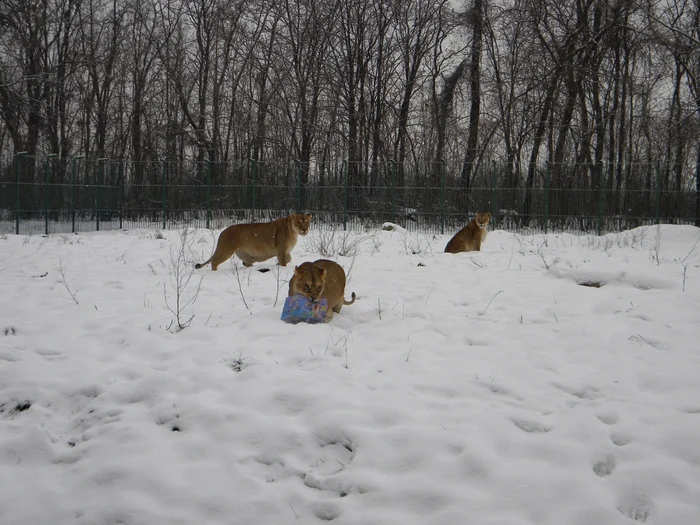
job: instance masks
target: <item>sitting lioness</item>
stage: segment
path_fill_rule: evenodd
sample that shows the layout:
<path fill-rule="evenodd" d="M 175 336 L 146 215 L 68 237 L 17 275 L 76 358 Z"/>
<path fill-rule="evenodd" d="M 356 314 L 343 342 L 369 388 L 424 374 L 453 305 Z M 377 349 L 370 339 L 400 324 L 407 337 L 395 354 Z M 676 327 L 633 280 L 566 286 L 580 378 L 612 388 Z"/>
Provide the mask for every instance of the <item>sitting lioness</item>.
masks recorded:
<path fill-rule="evenodd" d="M 320 259 L 313 262 L 305 262 L 299 266 L 295 267 L 294 276 L 290 279 L 288 297 L 299 294 L 316 303 L 322 299 L 327 299 L 329 309 L 328 318 L 332 318 L 333 312 L 339 313 L 343 305 L 350 305 L 354 303 L 356 296 L 353 291 L 351 301 L 345 301 L 344 296 L 346 281 L 346 276 L 342 266 L 330 260 Z"/>
<path fill-rule="evenodd" d="M 298 235 L 304 235 L 308 234 L 311 218 L 311 214 L 290 214 L 289 216 L 265 223 L 254 223 L 233 225 L 225 229 L 219 236 L 215 250 L 211 258 L 203 263 L 196 264 L 194 268 L 198 269 L 211 262 L 212 270 L 216 271 L 218 266 L 229 259 L 235 254 L 243 261 L 243 265 L 248 267 L 257 262 L 261 262 L 276 256 L 279 265 L 284 266 L 291 260 L 291 252 L 297 243 Z"/>
<path fill-rule="evenodd" d="M 454 253 L 474 251 L 480 251 L 481 246 L 487 237 L 487 228 L 490 217 L 490 212 L 482 213 L 476 212 L 475 217 L 463 228 L 452 237 L 446 246 L 444 251 L 447 253 Z"/>

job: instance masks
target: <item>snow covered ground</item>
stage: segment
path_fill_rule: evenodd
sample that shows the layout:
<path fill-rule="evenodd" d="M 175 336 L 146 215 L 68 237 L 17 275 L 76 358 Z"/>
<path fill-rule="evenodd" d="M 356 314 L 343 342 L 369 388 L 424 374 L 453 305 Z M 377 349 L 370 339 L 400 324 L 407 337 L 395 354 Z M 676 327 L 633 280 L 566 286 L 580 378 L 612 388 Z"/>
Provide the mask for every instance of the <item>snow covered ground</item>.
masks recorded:
<path fill-rule="evenodd" d="M 288 325 L 279 320 L 293 264 L 279 271 L 273 261 L 235 272 L 231 264 L 190 273 L 193 262 L 207 260 L 218 232 L 188 230 L 183 251 L 181 231 L 132 230 L 43 237 L 3 236 L 0 240 L 0 525 L 119 524 L 142 525 L 245 524 L 508 525 L 595 525 L 616 524 L 697 525 L 700 521 L 700 249 L 698 228 L 662 225 L 599 237 L 562 234 L 527 236 L 491 231 L 481 253 L 442 254 L 447 237 L 384 230 L 329 238 L 327 232 L 313 231 L 293 251 L 293 263 L 319 258 L 319 243 L 357 256 L 333 256 L 350 273 L 346 297 L 354 290 L 359 298 L 328 325 Z M 199 294 L 180 314 L 181 330 L 176 323 L 178 282 L 182 306 Z"/>

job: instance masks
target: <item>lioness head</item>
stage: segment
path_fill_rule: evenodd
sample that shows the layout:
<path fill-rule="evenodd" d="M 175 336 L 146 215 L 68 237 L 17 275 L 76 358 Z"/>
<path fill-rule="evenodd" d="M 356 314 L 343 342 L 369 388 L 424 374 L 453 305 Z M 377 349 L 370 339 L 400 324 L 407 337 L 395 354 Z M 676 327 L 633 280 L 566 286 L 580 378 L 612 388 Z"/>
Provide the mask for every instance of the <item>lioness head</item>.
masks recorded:
<path fill-rule="evenodd" d="M 301 235 L 305 235 L 308 233 L 312 216 L 309 214 L 291 214 L 291 224 L 294 231 Z"/>
<path fill-rule="evenodd" d="M 299 294 L 303 295 L 313 302 L 317 302 L 322 294 L 326 284 L 326 270 L 317 266 L 310 262 L 306 262 L 295 268 L 294 275 L 290 283 L 290 291 L 294 294 Z"/>
<path fill-rule="evenodd" d="M 475 221 L 477 225 L 481 228 L 486 228 L 490 219 L 490 212 L 481 213 L 477 212 L 476 211 L 475 217 Z"/>

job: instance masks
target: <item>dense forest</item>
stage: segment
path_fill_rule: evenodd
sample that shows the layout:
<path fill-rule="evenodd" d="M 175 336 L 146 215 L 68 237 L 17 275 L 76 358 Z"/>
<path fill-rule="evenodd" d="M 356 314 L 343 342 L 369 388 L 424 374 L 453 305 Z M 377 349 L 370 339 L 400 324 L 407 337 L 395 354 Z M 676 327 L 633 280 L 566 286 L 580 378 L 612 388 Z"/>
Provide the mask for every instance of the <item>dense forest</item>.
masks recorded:
<path fill-rule="evenodd" d="M 551 166 L 552 186 L 603 184 L 612 191 L 649 183 L 649 165 L 658 166 L 664 191 L 700 191 L 700 0 L 438 0 L 1 0 L 0 5 L 0 155 L 27 152 L 30 158 L 53 154 L 67 163 L 71 157 L 124 159 L 136 166 L 152 161 L 273 162 L 301 164 L 307 180 L 329 161 L 346 160 L 352 183 L 372 186 L 374 168 L 390 160 L 397 168 L 397 183 L 402 184 L 405 165 L 452 165 L 450 174 L 468 189 L 480 167 L 496 159 L 504 166 L 502 185 L 531 188 L 541 165 Z M 133 184 L 150 175 L 149 170 L 129 170 Z M 606 177 L 594 176 L 603 165 Z"/>

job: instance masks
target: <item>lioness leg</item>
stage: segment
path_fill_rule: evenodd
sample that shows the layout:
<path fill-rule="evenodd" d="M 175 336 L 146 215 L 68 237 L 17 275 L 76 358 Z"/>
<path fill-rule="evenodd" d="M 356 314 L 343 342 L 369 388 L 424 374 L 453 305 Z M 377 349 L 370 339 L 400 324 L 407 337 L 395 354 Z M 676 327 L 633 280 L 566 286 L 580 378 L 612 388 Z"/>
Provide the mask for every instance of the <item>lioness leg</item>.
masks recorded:
<path fill-rule="evenodd" d="M 240 258 L 243 263 L 244 267 L 249 267 L 253 265 L 254 262 L 256 262 L 255 258 L 250 255 L 247 253 L 240 250 L 238 251 L 237 251 L 235 255 L 239 258 Z"/>
<path fill-rule="evenodd" d="M 346 301 L 343 296 L 340 302 L 336 305 L 333 307 L 333 311 L 339 314 L 343 305 L 350 305 L 354 303 L 356 298 L 356 296 L 355 292 L 352 292 L 352 297 L 351 301 Z"/>
<path fill-rule="evenodd" d="M 225 249 L 219 250 L 217 246 L 217 249 L 214 254 L 211 261 L 212 271 L 217 271 L 217 267 L 232 257 L 236 250 L 223 250 Z"/>
<path fill-rule="evenodd" d="M 243 252 L 239 249 L 236 253 L 236 256 L 242 260 L 244 266 L 249 267 L 256 263 L 263 262 L 271 258 L 273 256 L 256 255 L 252 255 L 247 252 Z"/>
<path fill-rule="evenodd" d="M 285 266 L 290 262 L 292 258 L 290 253 L 289 253 L 282 252 L 277 254 L 278 264 L 281 266 Z"/>

